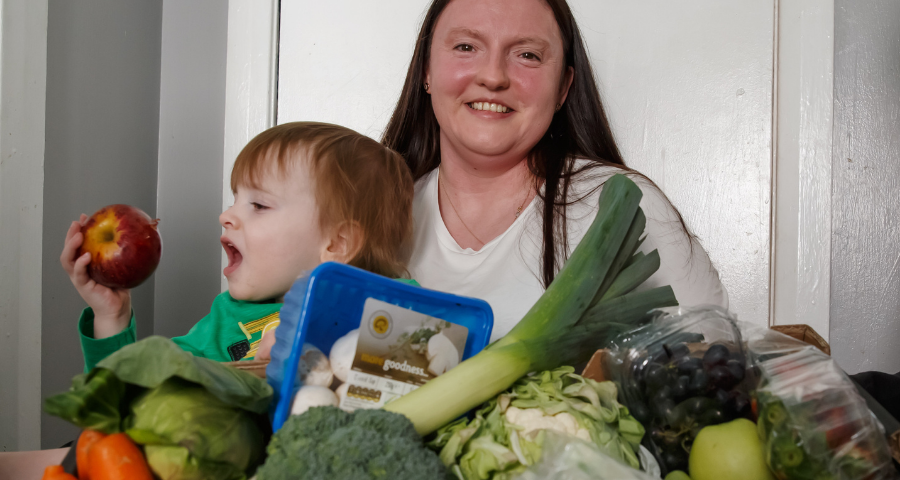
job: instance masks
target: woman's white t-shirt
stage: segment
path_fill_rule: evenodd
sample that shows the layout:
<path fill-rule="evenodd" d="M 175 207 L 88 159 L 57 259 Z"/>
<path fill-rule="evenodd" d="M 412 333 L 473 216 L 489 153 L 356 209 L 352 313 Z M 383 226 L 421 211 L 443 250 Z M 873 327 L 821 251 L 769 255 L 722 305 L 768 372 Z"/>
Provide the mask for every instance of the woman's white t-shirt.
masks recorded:
<path fill-rule="evenodd" d="M 504 233 L 490 241 L 477 251 L 459 246 L 447 229 L 441 216 L 438 201 L 438 168 L 418 180 L 413 204 L 414 228 L 414 246 L 408 267 L 412 277 L 427 288 L 486 300 L 493 310 L 494 324 L 491 341 L 501 338 L 524 316 L 544 291 L 540 274 L 542 241 L 542 200 L 537 196 Z M 658 248 L 661 261 L 660 269 L 642 285 L 642 289 L 670 284 L 681 306 L 712 304 L 728 308 L 728 296 L 705 251 L 696 240 L 691 241 L 683 231 L 674 209 L 660 191 L 641 178 L 634 178 L 644 194 L 640 205 L 647 217 L 646 238 L 639 250 L 648 253 Z M 607 166 L 595 168 L 571 181 L 569 199 L 585 198 L 567 207 L 568 254 L 577 246 L 596 215 L 600 188 L 585 197 L 586 193 L 622 170 Z"/>

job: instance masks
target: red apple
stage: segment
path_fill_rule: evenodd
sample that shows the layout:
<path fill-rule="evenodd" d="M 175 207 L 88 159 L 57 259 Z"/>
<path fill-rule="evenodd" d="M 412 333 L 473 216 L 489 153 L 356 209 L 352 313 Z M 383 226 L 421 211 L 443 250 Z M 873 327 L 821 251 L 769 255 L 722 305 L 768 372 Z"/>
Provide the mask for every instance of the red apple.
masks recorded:
<path fill-rule="evenodd" d="M 88 267 L 88 273 L 93 280 L 108 287 L 129 289 L 141 285 L 155 270 L 161 258 L 161 240 L 156 228 L 159 220 L 152 219 L 140 209 L 128 205 L 116 204 L 104 207 L 91 216 L 82 228 L 83 242 L 78 252 L 78 257 L 85 252 L 91 253 L 91 261 Z"/>

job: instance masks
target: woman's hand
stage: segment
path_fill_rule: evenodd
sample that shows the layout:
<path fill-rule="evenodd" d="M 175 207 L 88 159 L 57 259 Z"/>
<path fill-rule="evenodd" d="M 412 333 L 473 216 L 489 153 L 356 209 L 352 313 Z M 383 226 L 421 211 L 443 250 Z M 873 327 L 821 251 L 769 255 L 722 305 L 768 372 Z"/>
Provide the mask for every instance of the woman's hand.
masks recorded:
<path fill-rule="evenodd" d="M 78 221 L 73 221 L 67 233 L 64 247 L 60 259 L 62 265 L 79 294 L 94 311 L 94 339 L 101 339 L 115 335 L 127 328 L 131 319 L 131 302 L 130 289 L 113 289 L 99 284 L 89 277 L 87 267 L 91 260 L 91 254 L 87 252 L 76 258 L 76 254 L 84 239 L 81 229 L 87 220 L 87 216 L 83 213 Z"/>

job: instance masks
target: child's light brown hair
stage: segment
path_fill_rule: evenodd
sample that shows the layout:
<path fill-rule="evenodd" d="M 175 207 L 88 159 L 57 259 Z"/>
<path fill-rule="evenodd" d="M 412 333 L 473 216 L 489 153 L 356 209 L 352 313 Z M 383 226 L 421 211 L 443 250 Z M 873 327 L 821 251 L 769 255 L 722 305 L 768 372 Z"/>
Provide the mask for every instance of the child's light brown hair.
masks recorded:
<path fill-rule="evenodd" d="M 242 185 L 257 188 L 262 177 L 266 172 L 276 171 L 286 175 L 293 168 L 298 168 L 297 158 L 304 159 L 315 185 L 315 194 L 319 212 L 319 224 L 323 230 L 347 221 L 356 224 L 362 233 L 360 249 L 348 264 L 388 277 L 397 278 L 407 273 L 403 256 L 412 237 L 412 216 L 413 180 L 404 159 L 397 153 L 374 140 L 347 128 L 336 125 L 316 122 L 294 122 L 276 126 L 259 134 L 248 143 L 237 157 L 231 174 L 231 186 L 233 193 Z"/>

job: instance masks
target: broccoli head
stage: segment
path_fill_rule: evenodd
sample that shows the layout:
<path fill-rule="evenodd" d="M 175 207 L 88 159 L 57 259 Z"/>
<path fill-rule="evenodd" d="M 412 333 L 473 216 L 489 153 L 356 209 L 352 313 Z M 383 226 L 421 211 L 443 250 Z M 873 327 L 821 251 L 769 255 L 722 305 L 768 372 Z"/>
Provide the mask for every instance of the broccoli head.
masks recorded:
<path fill-rule="evenodd" d="M 453 478 L 436 454 L 427 448 L 409 420 L 402 415 L 381 410 L 358 410 L 353 413 L 347 413 L 335 407 L 314 407 L 302 415 L 290 417 L 273 437 L 267 448 L 268 457 L 257 473 L 258 480 L 284 480 L 293 479 L 316 480 L 363 480 L 370 479 L 413 480 Z"/>

